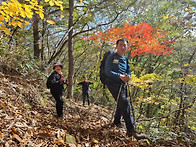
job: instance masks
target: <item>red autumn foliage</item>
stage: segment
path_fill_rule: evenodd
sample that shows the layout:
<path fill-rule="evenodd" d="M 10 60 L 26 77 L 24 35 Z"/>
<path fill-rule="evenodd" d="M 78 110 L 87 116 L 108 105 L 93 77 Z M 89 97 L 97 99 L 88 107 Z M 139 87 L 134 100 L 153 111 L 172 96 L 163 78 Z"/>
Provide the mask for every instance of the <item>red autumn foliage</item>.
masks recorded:
<path fill-rule="evenodd" d="M 95 34 L 88 37 L 82 37 L 83 40 L 94 40 L 100 46 L 103 42 L 107 42 L 113 44 L 120 38 L 126 38 L 129 42 L 128 49 L 131 53 L 133 57 L 137 55 L 153 54 L 158 55 L 168 55 L 173 52 L 172 51 L 173 47 L 171 47 L 174 43 L 175 42 L 171 39 L 167 39 L 167 32 L 163 31 L 158 28 L 154 28 L 147 23 L 144 22 L 144 23 L 133 26 L 129 24 L 125 23 L 123 27 L 124 28 L 111 28 L 107 30 L 104 32 L 101 31 Z"/>

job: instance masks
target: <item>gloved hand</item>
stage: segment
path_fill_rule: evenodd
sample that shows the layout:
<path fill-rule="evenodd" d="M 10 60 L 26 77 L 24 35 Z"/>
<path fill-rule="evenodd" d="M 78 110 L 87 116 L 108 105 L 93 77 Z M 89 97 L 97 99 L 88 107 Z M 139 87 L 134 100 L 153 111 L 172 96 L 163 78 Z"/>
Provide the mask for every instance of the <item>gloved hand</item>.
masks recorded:
<path fill-rule="evenodd" d="M 60 81 L 63 82 L 64 82 L 64 77 L 61 77 Z"/>

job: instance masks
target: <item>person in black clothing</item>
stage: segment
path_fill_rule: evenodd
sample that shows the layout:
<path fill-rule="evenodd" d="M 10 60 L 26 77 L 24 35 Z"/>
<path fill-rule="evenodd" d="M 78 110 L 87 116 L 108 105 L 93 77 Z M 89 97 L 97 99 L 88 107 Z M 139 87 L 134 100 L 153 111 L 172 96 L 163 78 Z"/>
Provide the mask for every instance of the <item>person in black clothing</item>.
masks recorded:
<path fill-rule="evenodd" d="M 130 106 L 129 102 L 127 98 L 127 91 L 126 82 L 128 82 L 131 78 L 131 73 L 128 61 L 125 56 L 124 56 L 127 50 L 128 42 L 126 39 L 121 39 L 117 40 L 116 45 L 117 53 L 113 54 L 110 54 L 107 58 L 105 64 L 105 73 L 107 77 L 107 86 L 112 95 L 117 102 L 117 106 L 114 118 L 114 123 L 117 127 L 121 127 L 121 117 L 123 117 L 126 125 L 127 131 L 127 136 L 131 137 L 132 136 L 133 136 L 137 139 L 145 139 L 146 137 L 145 135 L 139 134 L 136 132 L 134 122 L 131 115 L 130 110 Z"/>
<path fill-rule="evenodd" d="M 90 84 L 94 84 L 92 82 L 88 81 L 86 76 L 84 76 L 83 79 L 84 80 L 76 85 L 82 85 L 82 89 L 83 101 L 83 106 L 85 106 L 85 100 L 87 96 L 87 101 L 89 106 L 90 104 L 89 93 L 90 95 L 89 86 Z"/>
<path fill-rule="evenodd" d="M 56 102 L 56 111 L 59 119 L 60 118 L 65 120 L 65 117 L 63 115 L 63 104 L 64 102 L 62 97 L 64 90 L 64 85 L 65 83 L 64 76 L 61 70 L 63 69 L 63 65 L 60 63 L 58 62 L 54 64 L 53 68 L 54 70 L 51 75 L 51 84 L 50 91 L 54 98 L 55 98 Z"/>

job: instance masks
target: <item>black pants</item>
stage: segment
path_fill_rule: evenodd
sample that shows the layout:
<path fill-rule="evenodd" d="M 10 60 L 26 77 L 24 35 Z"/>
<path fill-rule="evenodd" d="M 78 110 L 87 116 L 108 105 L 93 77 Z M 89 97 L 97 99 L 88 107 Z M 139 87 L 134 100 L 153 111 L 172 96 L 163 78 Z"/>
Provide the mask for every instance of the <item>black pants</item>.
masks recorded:
<path fill-rule="evenodd" d="M 87 96 L 87 98 L 88 105 L 90 105 L 89 92 L 84 92 L 82 93 L 83 97 L 83 105 L 85 105 L 85 100 Z"/>
<path fill-rule="evenodd" d="M 120 84 L 113 84 L 111 85 L 107 85 L 109 90 L 114 98 L 116 99 L 114 100 L 117 100 L 118 94 L 119 94 L 118 103 L 117 101 L 117 106 L 115 114 L 114 122 L 116 125 L 121 123 L 121 118 L 122 116 L 124 120 L 126 125 L 127 131 L 131 132 L 135 132 L 134 122 L 131 115 L 130 110 L 130 106 L 129 102 L 127 98 L 127 94 L 126 85 L 123 85 L 121 89 L 120 94 L 119 93 L 120 87 Z"/>
<path fill-rule="evenodd" d="M 62 98 L 62 93 L 56 92 L 51 91 L 51 93 L 55 99 L 56 101 L 56 110 L 58 117 L 62 117 L 63 115 L 63 104 L 64 102 Z"/>

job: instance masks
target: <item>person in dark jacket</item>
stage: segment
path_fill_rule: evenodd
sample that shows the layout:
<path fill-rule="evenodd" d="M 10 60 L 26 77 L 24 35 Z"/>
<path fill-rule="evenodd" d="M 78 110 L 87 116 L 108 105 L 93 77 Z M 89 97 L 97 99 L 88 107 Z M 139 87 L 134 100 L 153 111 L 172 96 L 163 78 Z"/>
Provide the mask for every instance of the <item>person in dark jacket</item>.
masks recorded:
<path fill-rule="evenodd" d="M 107 86 L 112 95 L 117 102 L 117 106 L 114 118 L 114 123 L 117 127 L 121 127 L 121 118 L 122 116 L 124 120 L 126 125 L 127 131 L 127 136 L 131 137 L 132 136 L 133 136 L 137 139 L 143 139 L 147 138 L 143 135 L 136 132 L 133 119 L 132 118 L 130 111 L 130 105 L 127 96 L 126 82 L 128 82 L 131 78 L 131 73 L 128 61 L 125 56 L 124 56 L 127 50 L 128 42 L 126 39 L 121 39 L 117 40 L 116 45 L 117 52 L 113 54 L 108 55 L 108 56 L 105 63 L 105 73 L 107 77 Z"/>
<path fill-rule="evenodd" d="M 83 106 L 85 106 L 85 100 L 87 96 L 87 100 L 89 106 L 90 105 L 90 101 L 89 94 L 90 96 L 89 85 L 94 83 L 91 83 L 93 82 L 88 81 L 87 77 L 85 75 L 83 78 L 83 81 L 78 83 L 77 85 L 82 85 L 82 89 L 83 101 Z"/>
<path fill-rule="evenodd" d="M 51 75 L 51 84 L 50 91 L 54 98 L 55 98 L 56 102 L 56 110 L 58 118 L 66 120 L 65 119 L 65 117 L 63 115 L 63 104 L 64 102 L 62 96 L 64 91 L 64 87 L 65 81 L 64 76 L 61 70 L 63 69 L 63 65 L 60 63 L 58 62 L 54 64 L 53 69 L 54 70 Z"/>

